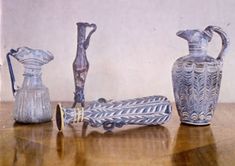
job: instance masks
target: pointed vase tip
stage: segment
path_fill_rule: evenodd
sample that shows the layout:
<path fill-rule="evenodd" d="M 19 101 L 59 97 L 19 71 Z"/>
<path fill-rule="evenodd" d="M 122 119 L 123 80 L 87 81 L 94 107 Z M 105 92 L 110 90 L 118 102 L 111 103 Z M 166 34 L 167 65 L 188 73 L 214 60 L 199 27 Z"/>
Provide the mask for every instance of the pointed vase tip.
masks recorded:
<path fill-rule="evenodd" d="M 177 32 L 176 35 L 184 39 L 188 40 L 190 34 L 188 32 L 190 31 L 186 30 L 181 30 Z"/>
<path fill-rule="evenodd" d="M 181 37 L 182 33 L 184 33 L 184 31 L 182 30 L 179 31 L 175 34 L 180 37 Z"/>

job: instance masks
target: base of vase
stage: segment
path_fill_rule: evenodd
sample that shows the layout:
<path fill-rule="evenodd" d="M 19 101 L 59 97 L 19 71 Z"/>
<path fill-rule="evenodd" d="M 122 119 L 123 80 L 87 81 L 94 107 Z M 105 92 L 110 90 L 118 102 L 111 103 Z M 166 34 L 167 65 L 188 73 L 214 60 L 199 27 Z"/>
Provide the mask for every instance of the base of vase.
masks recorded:
<path fill-rule="evenodd" d="M 52 121 L 52 119 L 49 119 L 37 121 L 28 121 L 16 120 L 15 118 L 15 123 L 20 124 L 36 124 L 47 123 Z"/>
<path fill-rule="evenodd" d="M 201 123 L 197 122 L 191 122 L 185 121 L 181 121 L 182 124 L 188 125 L 199 126 L 203 126 L 210 125 L 210 122 L 199 122 Z"/>

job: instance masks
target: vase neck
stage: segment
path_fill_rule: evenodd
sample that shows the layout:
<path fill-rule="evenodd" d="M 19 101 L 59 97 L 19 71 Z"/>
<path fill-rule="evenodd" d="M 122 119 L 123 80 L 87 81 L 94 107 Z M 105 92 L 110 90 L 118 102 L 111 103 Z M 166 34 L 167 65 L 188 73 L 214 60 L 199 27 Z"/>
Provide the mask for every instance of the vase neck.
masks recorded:
<path fill-rule="evenodd" d="M 41 74 L 41 66 L 39 65 L 24 65 L 24 75 L 28 75 L 26 76 L 30 75 L 31 77 L 32 75 L 36 76 L 40 76 Z"/>
<path fill-rule="evenodd" d="M 78 34 L 77 39 L 77 44 L 79 45 L 83 45 L 85 41 L 86 37 L 86 27 L 80 25 L 80 26 L 77 27 L 77 36 Z"/>
<path fill-rule="evenodd" d="M 40 75 L 34 75 L 24 74 L 24 79 L 22 87 L 25 88 L 26 88 L 41 87 L 42 85 L 41 73 Z"/>
<path fill-rule="evenodd" d="M 207 54 L 207 44 L 204 43 L 204 44 L 199 43 L 195 42 L 190 42 L 188 43 L 189 47 L 189 51 L 190 55 L 195 56 L 202 56 Z"/>

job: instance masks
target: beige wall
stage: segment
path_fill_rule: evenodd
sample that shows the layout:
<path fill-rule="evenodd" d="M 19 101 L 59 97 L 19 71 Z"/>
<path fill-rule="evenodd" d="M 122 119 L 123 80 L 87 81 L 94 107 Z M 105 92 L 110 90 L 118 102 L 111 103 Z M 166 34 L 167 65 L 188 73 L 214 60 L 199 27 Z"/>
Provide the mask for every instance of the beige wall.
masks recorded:
<path fill-rule="evenodd" d="M 178 30 L 185 29 L 198 28 L 203 29 L 209 24 L 221 26 L 227 32 L 231 39 L 231 46 L 224 63 L 223 77 L 220 98 L 220 102 L 235 102 L 235 47 L 233 43 L 235 39 L 235 0 L 229 0 L 157 0 L 67 0 L 3 0 L 2 5 L 2 39 L 1 50 L 3 61 L 3 66 L 1 70 L 2 87 L 1 96 L 2 100 L 14 100 L 11 91 L 8 71 L 5 59 L 5 54 L 12 48 L 23 46 L 48 50 L 54 54 L 55 60 L 43 67 L 43 76 L 44 84 L 49 88 L 52 100 L 73 100 L 74 83 L 73 82 L 72 63 L 75 57 L 76 51 L 76 22 L 81 21 L 96 23 L 98 28 L 92 37 L 87 53 L 90 63 L 90 68 L 86 84 L 86 96 L 88 100 L 95 99 L 102 97 L 118 99 L 159 94 L 167 96 L 173 102 L 173 97 L 171 77 L 171 70 L 173 62 L 179 57 L 187 54 L 187 43 L 175 35 Z M 220 49 L 220 39 L 216 34 L 208 49 L 208 53 L 216 57 Z M 14 64 L 15 74 L 18 80 L 20 86 L 22 82 L 22 65 L 16 62 Z"/>

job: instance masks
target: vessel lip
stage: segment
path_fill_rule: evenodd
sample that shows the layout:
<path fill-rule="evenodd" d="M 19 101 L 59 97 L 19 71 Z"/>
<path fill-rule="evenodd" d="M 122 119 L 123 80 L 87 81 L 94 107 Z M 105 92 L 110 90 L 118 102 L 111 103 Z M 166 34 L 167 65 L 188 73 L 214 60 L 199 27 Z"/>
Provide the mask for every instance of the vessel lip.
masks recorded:
<path fill-rule="evenodd" d="M 86 22 L 77 22 L 76 25 L 88 25 L 90 23 Z"/>
<path fill-rule="evenodd" d="M 176 35 L 178 36 L 184 32 L 184 30 L 181 30 L 177 32 Z"/>
<path fill-rule="evenodd" d="M 62 108 L 61 104 L 59 104 L 61 103 L 57 104 L 56 109 L 56 121 L 57 127 L 59 131 L 63 131 L 64 127 L 64 123 L 62 122 L 64 122 Z"/>
<path fill-rule="evenodd" d="M 199 29 L 186 29 L 184 30 L 180 30 L 175 34 L 180 34 L 186 31 L 196 31 L 203 32 L 203 30 Z"/>
<path fill-rule="evenodd" d="M 198 29 L 187 29 L 185 30 L 179 30 L 176 34 L 176 35 L 189 41 L 190 41 L 188 37 L 189 36 L 190 36 L 195 33 L 197 32 L 202 33 L 205 31 Z"/>

